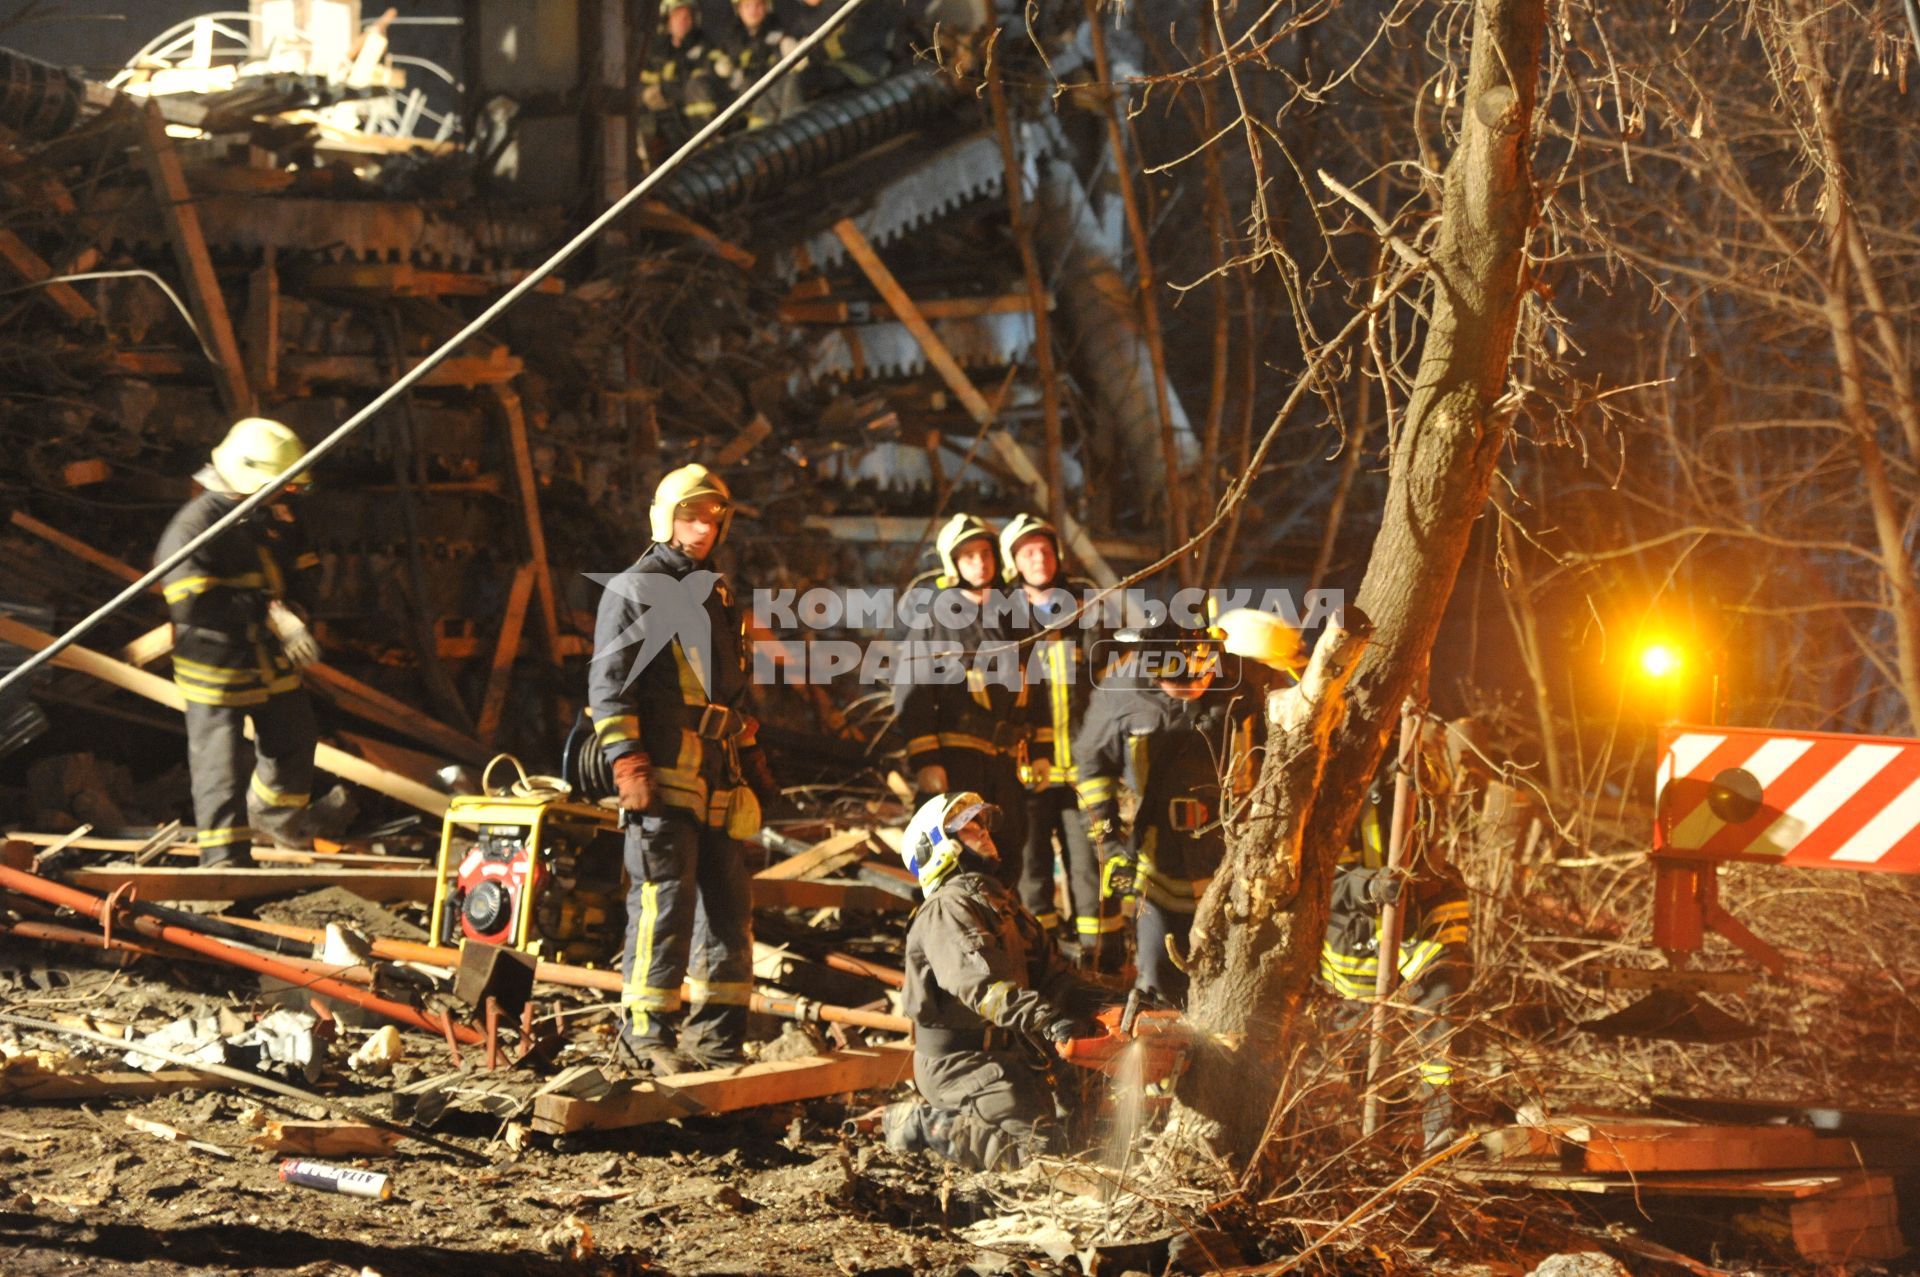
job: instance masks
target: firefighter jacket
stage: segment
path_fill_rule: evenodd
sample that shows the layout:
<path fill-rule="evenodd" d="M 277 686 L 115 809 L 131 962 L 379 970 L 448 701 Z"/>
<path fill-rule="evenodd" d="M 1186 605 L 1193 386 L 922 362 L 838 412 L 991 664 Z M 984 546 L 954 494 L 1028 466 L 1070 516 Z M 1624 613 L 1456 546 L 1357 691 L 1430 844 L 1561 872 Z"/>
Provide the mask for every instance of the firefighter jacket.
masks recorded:
<path fill-rule="evenodd" d="M 601 750 L 608 763 L 643 749 L 653 762 L 662 805 L 691 815 L 701 825 L 742 830 L 732 836 L 749 837 L 758 825 L 758 810 L 742 778 L 738 752 L 755 744 L 756 721 L 747 712 L 751 656 L 744 615 L 727 580 L 676 549 L 656 542 L 626 571 L 608 585 L 597 615 L 594 654 L 589 666 L 588 709 Z"/>
<path fill-rule="evenodd" d="M 1012 642 L 990 590 L 987 603 L 975 604 L 961 588 L 936 578 L 925 609 L 914 609 L 925 621 L 908 636 L 898 697 L 900 727 L 906 738 L 909 767 L 914 770 L 941 762 L 946 751 L 969 750 L 987 756 L 1024 754 L 1028 732 L 1029 692 L 1021 652 Z"/>
<path fill-rule="evenodd" d="M 1071 613 L 1096 591 L 1091 582 L 1061 575 L 1048 588 L 1073 601 L 1058 615 L 1050 615 L 1046 607 L 1029 605 L 1017 612 L 1009 634 L 1019 645 L 1020 658 L 1027 675 L 1027 720 L 1031 729 L 1029 748 L 1031 761 L 1049 760 L 1048 784 L 1073 785 L 1078 778 L 1072 738 L 1084 719 L 1092 684 L 1092 655 L 1099 636 Z"/>
<path fill-rule="evenodd" d="M 937 1055 L 949 1050 L 993 1050 L 1016 1034 L 1039 1039 L 1048 1025 L 1066 1014 L 1081 984 L 1032 914 L 994 876 L 962 869 L 937 886 L 915 914 L 906 942 L 902 1009 L 918 1027 L 921 1049 Z"/>
<path fill-rule="evenodd" d="M 1256 768 L 1255 750 L 1263 738 L 1264 718 L 1258 693 L 1243 687 L 1218 688 L 1188 702 L 1168 695 L 1156 686 L 1126 686 L 1116 679 L 1101 685 L 1092 695 L 1084 724 L 1074 742 L 1080 800 L 1097 839 L 1110 839 L 1119 828 L 1120 786 L 1123 780 L 1139 799 L 1132 835 L 1140 891 L 1151 902 L 1173 912 L 1192 913 L 1224 854 L 1223 809 L 1251 790 Z"/>
<path fill-rule="evenodd" d="M 829 63 L 855 87 L 866 87 L 887 75 L 902 39 L 905 19 L 903 5 L 883 3 L 866 5 L 830 34 L 810 59 Z M 810 35 L 836 13 L 845 0 L 822 0 L 817 4 L 799 4 L 790 16 L 791 35 L 802 40 Z"/>
<path fill-rule="evenodd" d="M 736 92 L 760 78 L 782 56 L 781 47 L 788 34 L 777 17 L 770 14 L 757 30 L 751 33 L 736 18 L 720 40 L 719 56 L 715 64 L 717 71 Z"/>
<path fill-rule="evenodd" d="M 716 63 L 722 55 L 697 25 L 677 46 L 663 30 L 657 39 L 640 76 L 642 85 L 657 86 L 670 104 L 690 118 L 709 116 L 716 110 L 719 89 Z"/>
<path fill-rule="evenodd" d="M 261 704 L 271 695 L 299 687 L 299 680 L 267 625 L 268 603 L 279 599 L 303 608 L 310 606 L 318 559 L 307 547 L 299 525 L 285 506 L 269 506 L 223 533 L 164 575 L 163 594 L 175 629 L 174 678 L 185 699 L 207 705 L 248 706 Z M 240 504 L 241 497 L 208 489 L 189 501 L 171 518 L 157 546 L 156 561 L 166 558 Z"/>
<path fill-rule="evenodd" d="M 1453 866 L 1423 863 L 1401 891 L 1402 935 L 1397 961 L 1400 979 L 1411 986 L 1443 966 L 1464 966 L 1470 963 L 1470 907 L 1465 882 Z M 1358 864 L 1344 864 L 1337 868 L 1322 953 L 1321 978 L 1342 998 L 1372 998 L 1377 988 L 1382 907 L 1375 900 L 1374 883 L 1387 871 Z"/>

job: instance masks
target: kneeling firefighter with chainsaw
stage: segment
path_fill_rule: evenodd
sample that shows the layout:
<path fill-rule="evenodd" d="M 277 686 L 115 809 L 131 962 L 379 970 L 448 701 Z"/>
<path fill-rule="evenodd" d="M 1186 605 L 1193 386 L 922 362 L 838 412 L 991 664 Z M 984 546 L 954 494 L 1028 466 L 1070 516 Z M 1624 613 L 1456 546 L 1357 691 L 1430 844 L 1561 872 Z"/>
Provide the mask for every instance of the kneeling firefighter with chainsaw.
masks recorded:
<path fill-rule="evenodd" d="M 744 614 L 728 581 L 705 565 L 724 538 L 733 514 L 728 486 L 703 466 L 689 465 L 669 473 L 659 484 L 649 515 L 654 542 L 631 567 L 609 582 L 599 610 L 589 679 L 589 709 L 597 742 L 612 771 L 625 829 L 625 865 L 629 879 L 620 1050 L 626 1061 L 660 1074 L 741 1061 L 751 994 L 751 893 L 743 842 L 760 830 L 760 798 L 777 794 L 747 703 L 751 668 Z M 693 1006 L 681 1026 L 683 978 Z"/>
<path fill-rule="evenodd" d="M 885 1126 L 890 1148 L 931 1150 L 971 1167 L 1016 1167 L 1036 1154 L 1057 1150 L 1062 1136 L 1047 1065 L 1063 1044 L 1107 1032 L 1091 1014 L 1107 993 L 1080 981 L 1036 920 L 994 873 L 999 856 L 989 827 L 999 813 L 976 792 L 935 795 L 919 808 L 906 832 L 901 856 L 926 896 L 909 929 L 905 954 L 904 1010 L 915 1024 L 914 1080 L 922 1098 L 894 1104 L 887 1110 Z"/>
<path fill-rule="evenodd" d="M 1140 893 L 1136 929 L 1136 988 L 1160 1005 L 1184 1009 L 1188 985 L 1183 959 L 1196 908 L 1224 855 L 1223 809 L 1252 789 L 1265 730 L 1264 694 L 1278 672 L 1298 667 L 1298 634 L 1276 617 L 1249 609 L 1235 609 L 1209 630 L 1183 629 L 1171 621 L 1121 638 L 1126 655 L 1115 677 L 1096 687 L 1073 752 L 1079 763 L 1078 792 L 1102 861 L 1103 910 L 1118 910 L 1120 897 Z M 1120 785 L 1124 780 L 1139 799 L 1130 843 L 1120 828 Z"/>
<path fill-rule="evenodd" d="M 1395 788 L 1392 762 L 1374 781 L 1348 849 L 1336 870 L 1321 961 L 1321 978 L 1341 1000 L 1334 1017 L 1336 1028 L 1352 1031 L 1367 1022 L 1375 1004 L 1386 907 L 1399 906 L 1399 940 L 1395 963 L 1399 987 L 1392 998 L 1400 1016 L 1410 1017 L 1419 1055 L 1417 1066 L 1423 1147 L 1433 1153 L 1457 1137 L 1450 1042 L 1454 1029 L 1448 1014 L 1471 980 L 1470 903 L 1464 878 L 1422 829 L 1418 814 L 1407 826 L 1407 843 L 1398 872 L 1387 868 L 1386 856 Z M 1443 798 L 1447 787 L 1444 764 L 1429 747 L 1421 750 L 1419 797 Z M 1367 1046 L 1355 1043 L 1350 1058 L 1363 1081 Z"/>

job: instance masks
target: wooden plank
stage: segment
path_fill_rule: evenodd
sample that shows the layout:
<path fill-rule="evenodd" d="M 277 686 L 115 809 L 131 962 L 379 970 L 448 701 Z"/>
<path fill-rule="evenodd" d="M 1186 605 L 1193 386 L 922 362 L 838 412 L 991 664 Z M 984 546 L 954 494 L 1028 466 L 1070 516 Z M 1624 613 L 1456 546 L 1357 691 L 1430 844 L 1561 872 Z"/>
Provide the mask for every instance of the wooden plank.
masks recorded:
<path fill-rule="evenodd" d="M 827 908 L 881 912 L 909 912 L 913 906 L 912 901 L 878 887 L 847 882 L 767 879 L 757 877 L 752 880 L 753 904 L 756 909 L 784 908 L 809 910 Z"/>
<path fill-rule="evenodd" d="M 764 414 L 758 413 L 726 444 L 714 454 L 710 464 L 715 468 L 724 468 L 739 464 L 761 442 L 772 433 L 772 425 Z"/>
<path fill-rule="evenodd" d="M 142 157 L 182 271 L 190 309 L 216 364 L 217 384 L 230 415 L 243 416 L 252 412 L 253 399 L 223 294 L 209 254 L 196 207 L 179 156 L 165 130 L 165 119 L 151 102 L 140 117 L 143 134 Z"/>
<path fill-rule="evenodd" d="M 70 870 L 58 876 L 70 885 L 105 895 L 129 883 L 141 899 L 156 901 L 242 901 L 297 894 L 338 886 L 377 903 L 432 901 L 438 872 L 418 862 L 404 862 L 392 869 L 353 867 L 281 868 L 227 868 L 110 866 Z"/>
<path fill-rule="evenodd" d="M 1591 1124 L 1587 1130 L 1581 1167 L 1590 1172 L 1664 1172 L 1843 1167 L 1857 1165 L 1860 1157 L 1852 1141 L 1793 1127 L 1751 1127 L 1650 1123 Z"/>
<path fill-rule="evenodd" d="M 169 1069 L 151 1073 L 131 1070 L 81 1074 L 63 1074 L 0 1072 L 0 1097 L 15 1103 L 55 1103 L 96 1099 L 157 1096 L 190 1089 L 231 1089 L 233 1083 L 210 1074 L 184 1069 Z"/>
<path fill-rule="evenodd" d="M 372 389 L 385 389 L 393 380 L 390 361 L 370 356 L 345 355 L 286 355 L 279 361 L 284 392 L 302 391 L 318 382 Z M 446 387 L 472 388 L 502 385 L 520 375 L 524 362 L 500 349 L 486 356 L 453 356 L 438 364 L 415 385 L 423 388 Z M 408 370 L 423 360 L 408 358 Z"/>
<path fill-rule="evenodd" d="M 169 655 L 173 648 L 174 636 L 171 622 L 164 622 L 124 645 L 118 658 L 130 665 L 141 667 L 149 665 Z"/>
<path fill-rule="evenodd" d="M 529 558 L 535 573 L 535 583 L 549 656 L 555 665 L 561 664 L 561 638 L 555 592 L 548 560 L 538 496 L 538 486 L 526 433 L 524 414 L 519 396 L 507 386 L 496 386 L 493 392 L 505 417 L 528 542 Z"/>
<path fill-rule="evenodd" d="M 9 518 L 12 525 L 125 582 L 135 582 L 143 575 L 141 571 L 122 561 L 19 510 L 14 510 Z M 160 593 L 160 586 L 151 587 L 151 593 Z"/>
<path fill-rule="evenodd" d="M 912 1075 L 911 1043 L 891 1043 L 882 1046 L 841 1051 L 822 1056 L 681 1074 L 639 1083 L 629 1091 L 593 1101 L 546 1095 L 535 1100 L 532 1124 L 536 1130 L 554 1134 L 623 1128 L 680 1118 L 818 1098 L 897 1085 Z"/>
<path fill-rule="evenodd" d="M 1858 1171 L 1808 1172 L 1800 1175 L 1768 1172 L 1712 1174 L 1608 1176 L 1542 1168 L 1456 1166 L 1448 1173 L 1468 1182 L 1520 1186 L 1552 1191 L 1604 1194 L 1756 1199 L 1799 1200 L 1841 1191 L 1867 1177 Z"/>
<path fill-rule="evenodd" d="M 435 748 L 455 758 L 474 764 L 484 763 L 492 754 L 481 742 L 426 715 L 415 708 L 322 662 L 307 666 L 302 672 L 304 678 L 341 709 Z"/>
<path fill-rule="evenodd" d="M 485 297 L 515 285 L 530 272 L 521 269 L 479 272 L 425 269 L 406 263 L 377 263 L 343 262 L 315 264 L 306 271 L 304 279 L 307 288 L 369 291 L 385 296 L 449 297 Z M 534 288 L 535 293 L 564 294 L 565 281 L 551 275 Z"/>
<path fill-rule="evenodd" d="M 722 238 L 703 225 L 655 201 L 641 201 L 626 215 L 643 228 L 685 235 L 699 240 L 724 259 L 745 271 L 751 271 L 757 260 L 754 254 Z"/>
<path fill-rule="evenodd" d="M 772 864 L 754 876 L 757 881 L 784 880 L 823 877 L 864 855 L 871 833 L 863 827 L 840 831 L 817 843 L 807 850 Z"/>
<path fill-rule="evenodd" d="M 810 299 L 790 296 L 780 304 L 778 314 L 783 322 L 798 324 L 841 324 L 894 321 L 899 317 L 887 303 L 826 298 Z M 976 297 L 921 299 L 916 303 L 920 312 L 927 320 L 966 319 L 1005 313 L 1024 313 L 1030 310 L 1028 297 L 1024 293 Z"/>
<path fill-rule="evenodd" d="M 316 746 L 314 763 L 318 768 L 436 816 L 444 815 L 449 805 L 448 796 L 423 783 L 383 769 L 323 741 Z M 63 650 L 52 662 L 58 667 L 77 670 L 184 714 L 184 702 L 174 683 L 77 644 Z M 37 652 L 52 644 L 53 637 L 8 617 L 0 616 L 0 639 Z"/>
<path fill-rule="evenodd" d="M 927 320 L 851 219 L 842 219 L 833 228 L 852 258 L 922 348 L 928 360 L 986 435 L 993 449 L 1043 510 L 1054 508 L 1042 473 L 1018 442 L 1003 430 L 992 429 L 996 414 L 931 327 Z M 1062 510 L 1061 531 L 1082 567 L 1101 585 L 1114 585 L 1120 578 L 1102 556 L 1082 524 Z"/>
<path fill-rule="evenodd" d="M 280 287 L 274 247 L 269 246 L 263 250 L 265 261 L 249 275 L 246 320 L 246 357 L 248 374 L 257 394 L 264 397 L 273 395 L 278 391 L 281 337 L 280 316 Z"/>
<path fill-rule="evenodd" d="M 530 562 L 518 568 L 511 584 L 493 656 L 489 677 L 477 723 L 477 730 L 482 740 L 491 745 L 496 739 L 510 684 L 512 668 L 520 649 L 523 626 L 536 575 L 535 565 Z"/>
<path fill-rule="evenodd" d="M 269 1120 L 262 1131 L 249 1141 L 253 1146 L 269 1152 L 321 1156 L 380 1156 L 389 1153 L 404 1137 L 402 1132 L 359 1122 L 336 1120 L 301 1121 L 295 1120 Z"/>
<path fill-rule="evenodd" d="M 53 278 L 56 273 L 51 266 L 14 233 L 0 228 L 0 258 L 25 284 L 34 285 Z M 76 323 L 96 323 L 99 317 L 92 305 L 68 283 L 59 282 L 32 289 L 32 293 Z"/>

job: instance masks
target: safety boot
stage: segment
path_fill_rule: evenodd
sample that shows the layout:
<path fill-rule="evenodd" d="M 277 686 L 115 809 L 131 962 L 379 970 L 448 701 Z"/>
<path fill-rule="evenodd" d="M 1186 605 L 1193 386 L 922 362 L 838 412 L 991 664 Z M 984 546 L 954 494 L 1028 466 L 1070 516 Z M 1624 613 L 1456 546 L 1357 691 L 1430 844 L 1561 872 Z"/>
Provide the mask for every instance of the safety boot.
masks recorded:
<path fill-rule="evenodd" d="M 255 793 L 250 791 L 247 797 L 248 822 L 257 835 L 269 841 L 276 847 L 294 850 L 312 850 L 313 836 L 305 807 L 300 808 L 268 805 Z"/>

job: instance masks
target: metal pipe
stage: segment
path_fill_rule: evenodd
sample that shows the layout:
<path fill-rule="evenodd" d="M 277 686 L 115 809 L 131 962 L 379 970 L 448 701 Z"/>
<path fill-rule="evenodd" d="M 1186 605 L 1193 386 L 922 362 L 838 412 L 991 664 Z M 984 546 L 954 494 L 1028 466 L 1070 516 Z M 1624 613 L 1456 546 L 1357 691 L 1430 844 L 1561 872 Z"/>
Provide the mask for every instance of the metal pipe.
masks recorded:
<path fill-rule="evenodd" d="M 382 997 L 330 976 L 315 976 L 288 961 L 258 953 L 159 920 L 132 913 L 118 914 L 112 899 L 44 879 L 38 875 L 0 866 L 0 888 L 55 904 L 89 917 L 106 930 L 119 920 L 144 935 L 210 957 L 227 964 L 287 981 L 320 995 L 355 1005 L 392 1020 L 435 1033 L 449 1032 L 459 1041 L 479 1044 L 485 1037 L 478 1029 L 431 1018 L 417 1008 Z"/>

